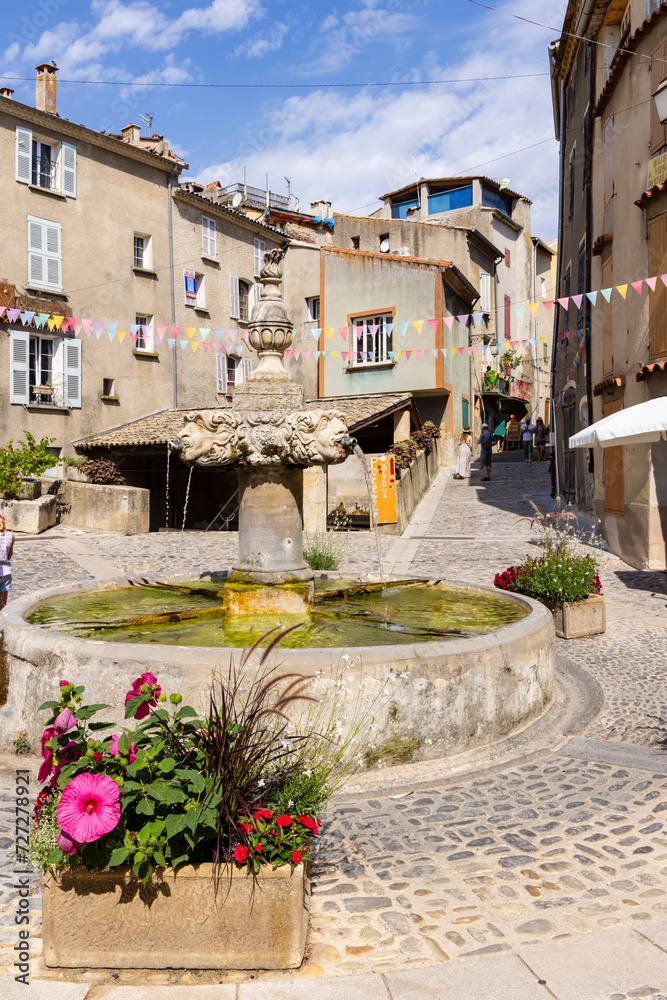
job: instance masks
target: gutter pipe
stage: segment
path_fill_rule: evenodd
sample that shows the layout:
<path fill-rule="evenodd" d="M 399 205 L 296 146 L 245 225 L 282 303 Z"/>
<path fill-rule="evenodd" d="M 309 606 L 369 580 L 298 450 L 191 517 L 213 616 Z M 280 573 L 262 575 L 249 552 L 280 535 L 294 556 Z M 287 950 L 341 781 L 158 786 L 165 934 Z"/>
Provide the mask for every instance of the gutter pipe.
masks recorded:
<path fill-rule="evenodd" d="M 171 324 L 173 328 L 176 324 L 175 305 L 174 260 L 173 231 L 172 184 L 172 172 L 168 176 L 169 221 L 169 238 L 170 272 L 171 312 Z M 177 355 L 175 345 L 172 353 L 173 361 L 173 404 L 174 410 L 178 408 L 177 356 Z"/>

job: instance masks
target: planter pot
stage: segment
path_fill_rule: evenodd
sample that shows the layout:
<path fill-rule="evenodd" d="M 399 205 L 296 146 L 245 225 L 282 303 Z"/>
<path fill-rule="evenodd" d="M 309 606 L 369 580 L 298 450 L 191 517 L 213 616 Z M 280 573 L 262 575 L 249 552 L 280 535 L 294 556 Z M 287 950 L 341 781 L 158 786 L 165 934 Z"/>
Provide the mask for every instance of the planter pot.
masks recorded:
<path fill-rule="evenodd" d="M 39 479 L 30 478 L 22 479 L 18 497 L 19 500 L 31 500 L 38 499 L 41 495 L 41 483 Z"/>
<path fill-rule="evenodd" d="M 84 483 L 88 483 L 89 481 L 88 476 L 75 466 L 66 466 L 66 478 L 70 481 Z"/>
<path fill-rule="evenodd" d="M 606 631 L 606 614 L 604 597 L 599 595 L 593 595 L 582 601 L 557 605 L 549 605 L 553 613 L 556 635 L 561 638 L 570 639 L 602 634 Z"/>
<path fill-rule="evenodd" d="M 309 917 L 310 867 L 307 863 L 298 865 L 292 874 L 289 865 L 260 873 L 253 891 L 253 879 L 235 869 L 223 868 L 216 894 L 211 864 L 184 867 L 175 877 L 169 869 L 163 876 L 152 876 L 145 888 L 126 867 L 103 872 L 73 871 L 56 877 L 50 873 L 43 877 L 42 892 L 44 961 L 48 967 L 105 968 L 281 969 L 298 967 L 303 959 Z"/>

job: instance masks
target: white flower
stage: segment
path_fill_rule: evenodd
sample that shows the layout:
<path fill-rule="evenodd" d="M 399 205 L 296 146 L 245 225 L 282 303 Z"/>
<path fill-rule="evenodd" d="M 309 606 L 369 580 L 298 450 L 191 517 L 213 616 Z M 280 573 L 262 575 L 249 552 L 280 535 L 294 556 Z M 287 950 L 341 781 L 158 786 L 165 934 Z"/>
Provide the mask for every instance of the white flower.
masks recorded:
<path fill-rule="evenodd" d="M 305 777 L 310 777 L 312 774 L 312 770 L 308 769 L 309 770 L 305 770 L 303 773 Z"/>
<path fill-rule="evenodd" d="M 290 799 L 287 804 L 287 809 L 291 808 L 294 804 L 293 800 Z"/>
<path fill-rule="evenodd" d="M 426 738 L 425 743 L 427 745 L 432 745 L 432 741 L 430 738 Z"/>
<path fill-rule="evenodd" d="M 264 779 L 260 779 L 258 782 L 258 786 L 260 787 L 264 787 L 265 785 L 265 781 Z"/>

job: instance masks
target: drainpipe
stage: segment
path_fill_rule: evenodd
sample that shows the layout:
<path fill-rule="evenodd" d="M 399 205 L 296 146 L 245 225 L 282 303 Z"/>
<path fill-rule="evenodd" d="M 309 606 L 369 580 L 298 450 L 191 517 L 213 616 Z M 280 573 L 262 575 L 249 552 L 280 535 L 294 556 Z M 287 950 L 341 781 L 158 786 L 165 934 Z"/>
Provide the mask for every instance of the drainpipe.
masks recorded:
<path fill-rule="evenodd" d="M 592 251 L 593 229 L 592 200 L 592 127 L 589 131 L 589 141 L 591 145 L 585 152 L 588 162 L 588 182 L 586 186 L 586 249 L 585 276 L 586 288 L 592 288 Z M 586 379 L 586 392 L 589 424 L 593 422 L 592 372 L 591 367 L 591 303 L 585 296 L 585 305 L 584 320 L 587 331 L 585 338 Z M 591 46 L 591 56 L 589 68 L 590 80 L 589 117 L 595 104 L 596 46 Z M 594 448 L 590 448 L 588 470 L 590 474 L 594 474 Z"/>
<path fill-rule="evenodd" d="M 173 231 L 172 192 L 172 172 L 168 176 L 169 219 L 169 237 L 170 271 L 171 311 L 171 324 L 173 328 L 176 324 L 175 301 L 174 264 Z M 177 358 L 177 352 L 174 343 L 173 358 L 173 404 L 174 410 L 178 408 Z"/>
<path fill-rule="evenodd" d="M 560 83 L 559 106 L 559 190 L 558 225 L 558 254 L 557 258 L 556 299 L 559 293 L 562 274 L 563 248 L 563 228 L 564 224 L 563 213 L 564 153 L 564 83 L 561 79 Z M 557 355 L 558 309 L 554 307 L 554 319 L 551 372 L 551 425 L 554 438 L 553 450 L 555 459 L 556 496 L 560 496 L 560 488 L 558 454 L 558 440 L 555 401 L 555 380 Z M 553 59 L 556 53 L 553 48 L 551 54 Z"/>
<path fill-rule="evenodd" d="M 537 390 L 536 403 L 537 417 L 540 416 L 540 368 L 539 345 L 539 326 L 536 312 L 534 319 L 535 323 L 534 335 L 535 341 L 536 377 Z M 537 302 L 536 285 L 537 246 L 537 241 L 533 241 L 533 302 Z"/>

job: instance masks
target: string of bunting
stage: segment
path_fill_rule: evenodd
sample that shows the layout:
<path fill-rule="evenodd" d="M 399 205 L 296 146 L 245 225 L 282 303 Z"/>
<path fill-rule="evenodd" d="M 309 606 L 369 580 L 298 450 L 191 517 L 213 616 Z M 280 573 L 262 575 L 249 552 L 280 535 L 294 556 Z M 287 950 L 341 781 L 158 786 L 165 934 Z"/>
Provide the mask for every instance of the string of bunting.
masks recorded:
<path fill-rule="evenodd" d="M 583 348 L 585 341 L 587 330 L 584 330 L 581 334 L 578 345 L 577 351 L 568 371 L 566 382 L 561 390 L 554 400 L 554 406 L 557 408 L 562 405 L 562 401 L 564 394 L 568 387 L 568 383 L 573 377 L 579 365 L 582 355 Z"/>

